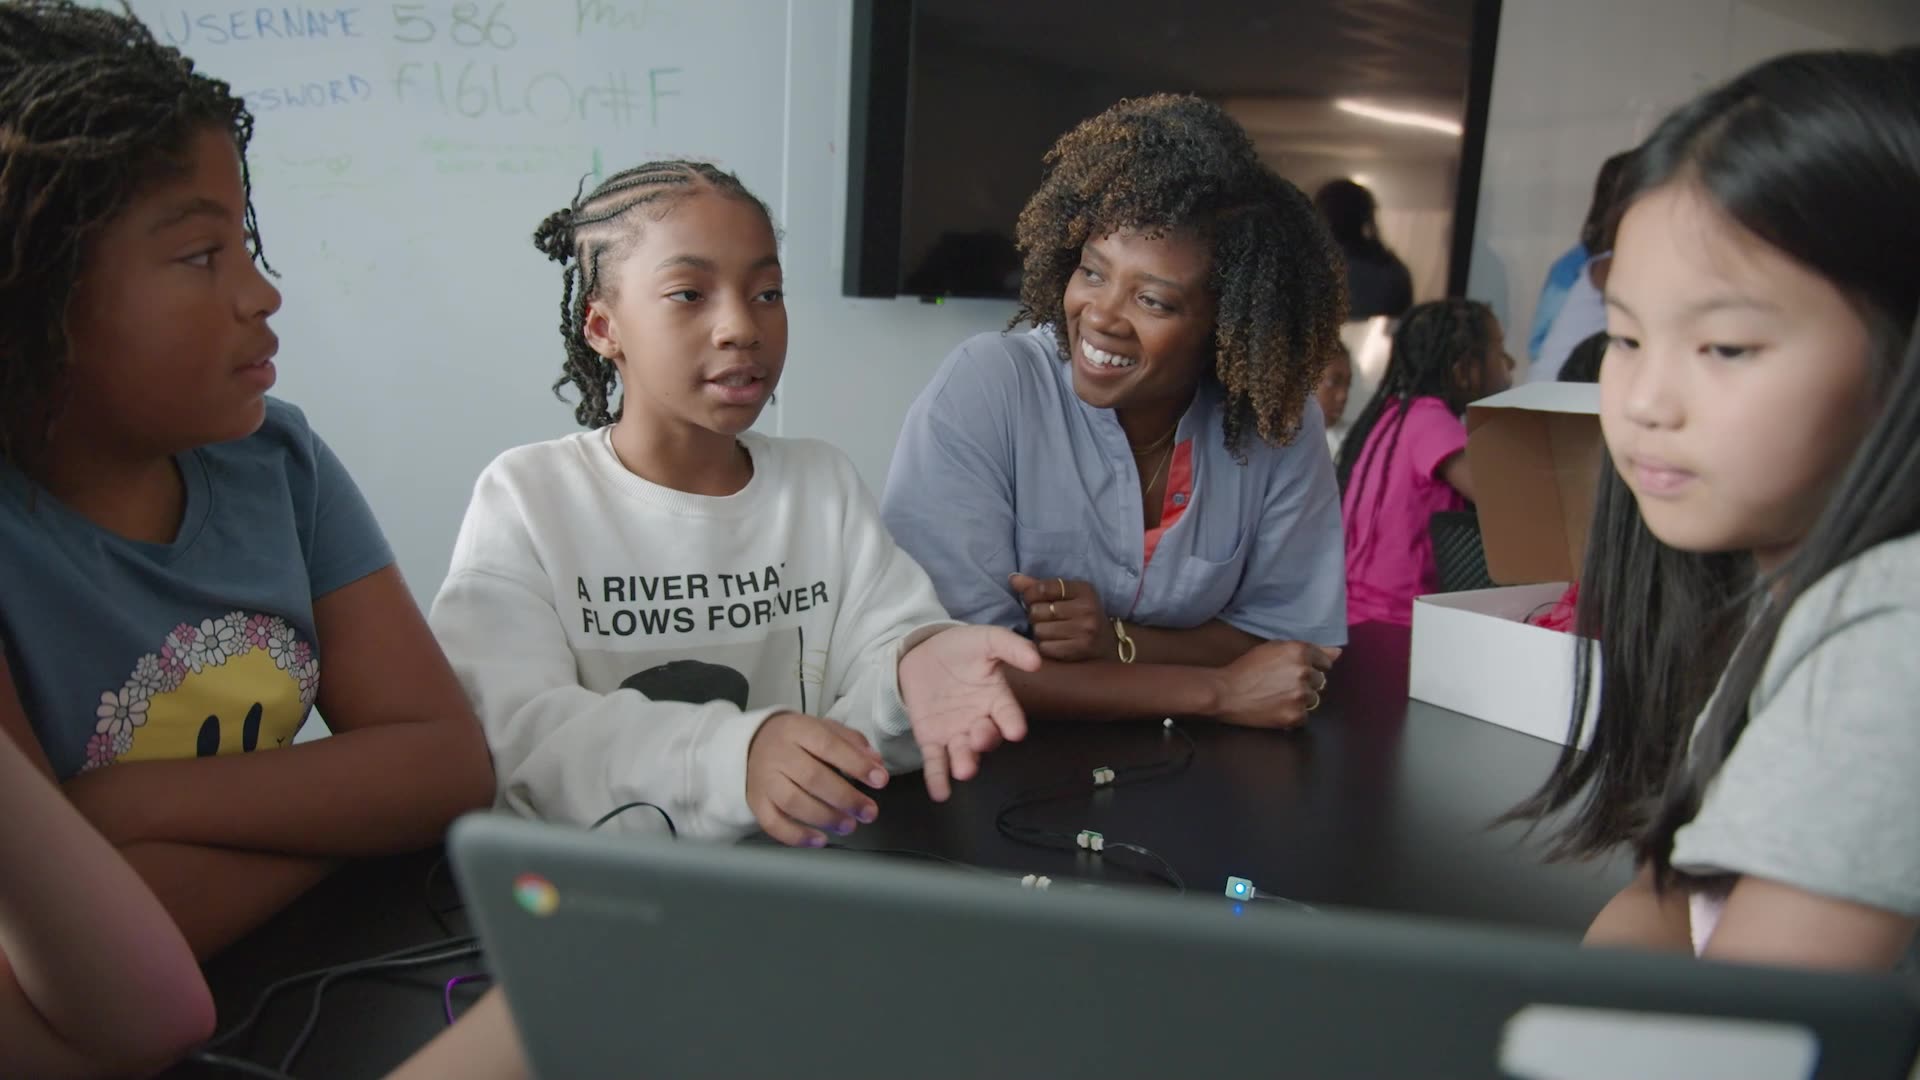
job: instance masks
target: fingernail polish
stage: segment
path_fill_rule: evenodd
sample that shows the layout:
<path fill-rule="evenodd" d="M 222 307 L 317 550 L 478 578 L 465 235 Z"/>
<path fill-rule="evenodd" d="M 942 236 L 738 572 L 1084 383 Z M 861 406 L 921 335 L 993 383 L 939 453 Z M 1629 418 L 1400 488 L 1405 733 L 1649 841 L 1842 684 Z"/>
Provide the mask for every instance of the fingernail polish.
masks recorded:
<path fill-rule="evenodd" d="M 823 836 L 815 835 L 809 835 L 805 842 L 807 846 L 814 847 L 823 847 L 827 841 Z"/>
<path fill-rule="evenodd" d="M 838 834 L 843 836 L 850 835 L 856 827 L 856 822 L 849 820 L 844 820 L 835 824 L 835 830 Z"/>
<path fill-rule="evenodd" d="M 856 816 L 861 823 L 871 824 L 877 816 L 875 809 L 863 807 L 856 811 Z"/>

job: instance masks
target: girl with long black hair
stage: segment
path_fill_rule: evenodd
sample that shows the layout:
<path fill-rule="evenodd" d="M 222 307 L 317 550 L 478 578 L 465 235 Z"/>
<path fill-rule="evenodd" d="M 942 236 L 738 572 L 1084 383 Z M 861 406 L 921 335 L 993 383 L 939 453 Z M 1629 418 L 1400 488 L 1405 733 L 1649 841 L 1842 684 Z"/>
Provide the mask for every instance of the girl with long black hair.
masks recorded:
<path fill-rule="evenodd" d="M 1582 662 L 1573 725 L 1577 736 L 1591 696 L 1599 697 L 1589 751 L 1566 751 L 1548 785 L 1515 815 L 1536 818 L 1571 807 L 1561 852 L 1588 855 L 1632 843 L 1641 872 L 1595 919 L 1589 943 L 1689 949 L 1710 957 L 1803 966 L 1882 970 L 1903 965 L 1920 921 L 1920 669 L 1911 655 L 1920 630 L 1920 372 L 1914 332 L 1920 272 L 1920 49 L 1886 54 L 1839 52 L 1790 55 L 1764 63 L 1676 111 L 1649 138 L 1627 175 L 1606 287 L 1611 345 L 1601 366 L 1602 420 L 1611 460 L 1596 507 L 1577 630 L 1599 642 L 1599 667 Z"/>

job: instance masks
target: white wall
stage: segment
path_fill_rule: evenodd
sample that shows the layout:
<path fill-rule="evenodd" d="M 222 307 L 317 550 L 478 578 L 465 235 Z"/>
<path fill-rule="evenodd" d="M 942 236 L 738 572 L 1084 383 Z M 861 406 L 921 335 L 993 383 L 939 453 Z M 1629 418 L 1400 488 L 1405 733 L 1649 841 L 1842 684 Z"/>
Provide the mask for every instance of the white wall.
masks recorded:
<path fill-rule="evenodd" d="M 1522 359 L 1538 292 L 1548 265 L 1575 242 L 1590 200 L 1595 172 L 1607 156 L 1639 143 L 1666 112 L 1706 88 L 1769 56 L 1789 51 L 1849 46 L 1879 48 L 1920 41 L 1920 3 L 1915 0 L 1608 0 L 1505 0 L 1499 35 L 1469 285 L 1470 296 L 1490 302 L 1506 327 L 1511 354 Z"/>

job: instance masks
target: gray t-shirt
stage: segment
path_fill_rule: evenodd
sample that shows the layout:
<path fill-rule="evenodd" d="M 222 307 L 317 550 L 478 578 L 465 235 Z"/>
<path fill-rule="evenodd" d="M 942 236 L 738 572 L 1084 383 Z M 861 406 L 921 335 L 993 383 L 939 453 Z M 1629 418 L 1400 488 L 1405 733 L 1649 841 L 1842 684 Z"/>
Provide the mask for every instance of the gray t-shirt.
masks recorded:
<path fill-rule="evenodd" d="M 185 509 L 177 538 L 169 544 L 146 544 L 114 535 L 69 509 L 0 458 L 0 642 L 31 726 L 59 778 L 114 763 L 264 750 L 290 742 L 317 695 L 321 659 L 313 616 L 313 600 L 392 563 L 391 553 L 362 496 L 336 457 L 293 406 L 269 398 L 263 427 L 246 439 L 194 449 L 176 458 L 185 485 Z"/>
<path fill-rule="evenodd" d="M 1920 535 L 1881 544 L 1814 584 L 1789 611 L 1750 701 L 1748 725 L 1709 788 L 1697 817 L 1676 834 L 1672 863 L 1690 873 L 1760 876 L 1813 893 L 1920 918 L 1920 701 Z"/>

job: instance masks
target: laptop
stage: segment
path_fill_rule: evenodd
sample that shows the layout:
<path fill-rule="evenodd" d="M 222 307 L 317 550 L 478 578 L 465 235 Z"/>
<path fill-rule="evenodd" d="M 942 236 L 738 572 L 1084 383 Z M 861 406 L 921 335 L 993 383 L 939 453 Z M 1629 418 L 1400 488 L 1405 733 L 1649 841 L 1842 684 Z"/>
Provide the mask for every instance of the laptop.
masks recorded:
<path fill-rule="evenodd" d="M 1586 950 L 1554 937 L 1380 914 L 1302 909 L 1145 889 L 1035 889 L 1013 879 L 875 857 L 612 836 L 486 814 L 458 821 L 450 839 L 453 868 L 540 1080 L 700 1077 L 1228 1077 L 1232 1076 L 1621 1078 L 1908 1078 L 1920 1046 L 1920 1008 L 1903 980 L 1703 964 L 1684 957 Z"/>

